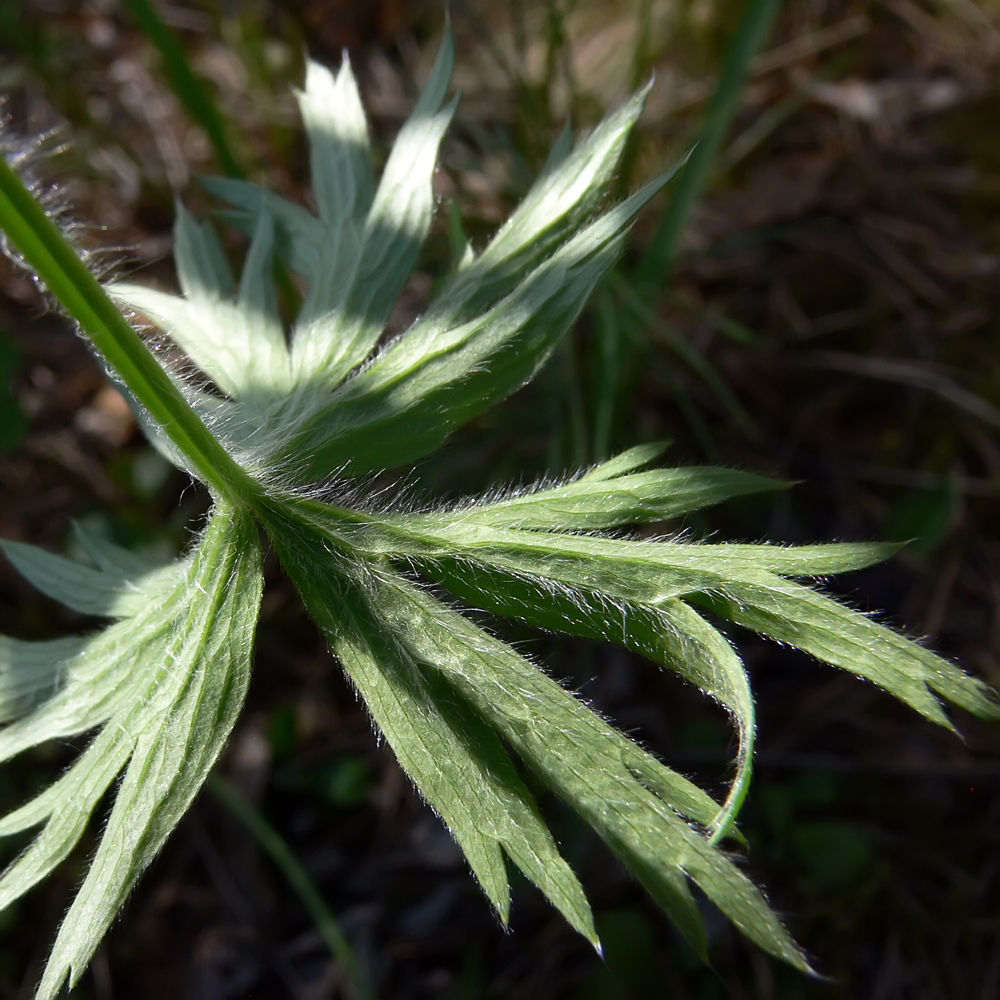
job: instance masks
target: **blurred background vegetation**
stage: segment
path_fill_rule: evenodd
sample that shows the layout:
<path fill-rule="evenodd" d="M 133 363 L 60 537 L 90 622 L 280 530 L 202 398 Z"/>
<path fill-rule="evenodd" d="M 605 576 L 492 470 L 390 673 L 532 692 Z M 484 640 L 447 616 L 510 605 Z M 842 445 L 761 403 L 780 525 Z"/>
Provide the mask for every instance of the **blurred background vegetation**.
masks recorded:
<path fill-rule="evenodd" d="M 624 260 L 597 292 L 576 333 L 534 384 L 460 433 L 407 480 L 412 490 L 457 494 L 584 465 L 635 442 L 668 438 L 673 463 L 721 462 L 799 482 L 781 497 L 735 502 L 671 529 L 788 542 L 889 537 L 912 542 L 893 563 L 831 584 L 858 606 L 879 610 L 994 682 L 1000 681 L 1000 128 L 1000 4 L 995 0 L 798 0 L 784 4 L 734 101 L 716 158 L 699 166 L 706 190 L 689 215 L 670 209 L 671 192 L 640 219 Z M 1000 997 L 1000 732 L 958 718 L 966 742 L 937 731 L 870 687 L 734 631 L 752 671 L 761 722 L 757 779 L 742 821 L 750 843 L 748 865 L 830 981 L 807 981 L 756 952 L 720 920 L 712 922 L 712 967 L 703 968 L 594 838 L 549 802 L 564 849 L 592 896 L 608 959 L 602 964 L 526 884 L 517 886 L 511 935 L 503 935 L 444 830 L 407 785 L 280 577 L 272 568 L 250 701 L 222 770 L 286 841 L 331 909 L 382 998 L 874 998 Z M 174 288 L 170 251 L 174 192 L 200 213 L 213 208 L 196 176 L 240 172 L 306 202 L 307 157 L 289 86 L 301 80 L 303 54 L 336 65 L 347 46 L 370 111 L 376 150 L 387 149 L 432 61 L 445 17 L 439 0 L 247 0 L 0 0 L 0 86 L 13 132 L 50 136 L 47 175 L 59 181 L 86 245 L 106 249 L 109 265 Z M 769 5 L 741 0 L 451 0 L 462 102 L 436 178 L 441 206 L 420 270 L 395 311 L 394 330 L 415 317 L 450 264 L 458 218 L 479 247 L 523 193 L 567 120 L 581 131 L 656 73 L 648 107 L 616 183 L 618 196 L 683 155 L 702 131 L 743 17 Z M 151 452 L 86 346 L 18 269 L 0 261 L 0 535 L 65 549 L 72 517 L 131 545 L 175 552 L 205 500 Z M 205 794 L 146 877 L 75 995 L 88 998 L 311 1000 L 350 995 L 350 984 L 314 922 L 249 830 L 215 798 Z M 672 765 L 720 790 L 734 746 L 725 716 L 689 690 L 620 652 L 504 630 Z M 72 864 L 0 918 L 0 998 L 28 997 L 80 869 Z M 0 631 L 31 638 L 86 624 L 37 596 L 5 565 L 0 567 Z M 0 806 L 10 809 L 69 757 L 56 746 L 0 770 Z"/>

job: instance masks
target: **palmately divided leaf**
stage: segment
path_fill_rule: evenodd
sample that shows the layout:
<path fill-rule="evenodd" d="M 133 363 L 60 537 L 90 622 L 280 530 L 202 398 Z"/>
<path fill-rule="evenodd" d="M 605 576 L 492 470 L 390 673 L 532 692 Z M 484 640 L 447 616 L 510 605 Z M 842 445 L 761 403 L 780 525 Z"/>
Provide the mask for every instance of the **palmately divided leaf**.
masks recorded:
<path fill-rule="evenodd" d="M 428 85 L 393 147 L 369 207 L 369 173 L 360 165 L 368 143 L 349 63 L 336 75 L 311 63 L 300 102 L 309 133 L 319 218 L 244 181 L 206 179 L 207 187 L 236 207 L 225 217 L 250 233 L 263 212 L 275 217 L 277 252 L 308 281 L 306 299 L 292 329 L 292 368 L 297 389 L 267 409 L 229 413 L 211 426 L 241 455 L 257 449 L 260 459 L 300 481 L 321 480 L 335 474 L 359 475 L 416 460 L 441 443 L 455 427 L 529 381 L 575 318 L 595 283 L 613 262 L 629 219 L 674 173 L 667 174 L 581 232 L 581 226 L 597 207 L 646 97 L 643 90 L 596 128 L 575 150 L 557 152 L 523 203 L 480 255 L 463 256 L 462 266 L 418 323 L 349 382 L 337 387 L 374 349 L 426 236 L 434 206 L 432 179 L 438 146 L 455 106 L 442 107 L 454 60 L 454 43 L 448 31 Z M 170 321 L 140 297 L 132 305 Z M 343 98 L 344 116 L 331 103 Z"/>
<path fill-rule="evenodd" d="M 942 707 L 941 698 L 983 719 L 1000 720 L 1000 696 L 986 683 L 877 622 L 805 586 L 767 574 L 751 575 L 730 583 L 723 593 L 711 596 L 706 603 L 721 615 L 771 638 L 794 645 L 821 660 L 867 678 L 936 723 L 954 729 Z"/>
<path fill-rule="evenodd" d="M 173 565 L 156 568 L 149 567 L 141 574 L 128 572 L 119 566 L 108 564 L 95 568 L 24 543 L 0 539 L 0 550 L 22 575 L 37 589 L 48 597 L 80 613 L 94 616 L 124 618 L 130 617 L 148 604 L 153 594 L 160 593 L 181 575 L 180 567 Z"/>
<path fill-rule="evenodd" d="M 560 855 L 534 801 L 493 730 L 462 700 L 426 670 L 387 625 L 383 609 L 368 577 L 357 581 L 328 561 L 318 560 L 312 547 L 303 548 L 298 533 L 279 522 L 269 522 L 272 540 L 315 621 L 321 627 L 400 763 L 454 835 L 482 887 L 505 924 L 509 920 L 510 891 L 504 854 L 533 881 L 576 929 L 595 945 L 599 944 L 590 909 L 580 883 Z"/>
<path fill-rule="evenodd" d="M 418 514 L 371 517 L 364 523 L 342 527 L 351 534 L 351 542 L 369 554 L 417 558 L 429 563 L 438 557 L 464 560 L 516 576 L 533 577 L 544 566 L 543 576 L 564 587 L 599 590 L 619 598 L 653 604 L 686 594 L 720 592 L 733 580 L 754 579 L 760 572 L 800 577 L 818 576 L 873 565 L 899 549 L 895 544 L 847 543 L 813 546 L 750 545 L 726 543 L 693 543 L 674 539 L 638 541 L 595 534 L 567 534 L 574 527 L 567 523 L 563 532 L 487 527 L 456 517 L 450 520 Z"/>
<path fill-rule="evenodd" d="M 332 394 L 328 402 L 293 441 L 284 462 L 307 467 L 307 478 L 320 478 L 338 469 L 355 475 L 415 461 L 440 445 L 451 431 L 530 381 L 574 322 L 595 284 L 614 262 L 630 219 L 665 182 L 662 178 L 643 189 L 575 235 L 483 316 L 453 327 L 432 312 Z"/>
<path fill-rule="evenodd" d="M 67 977 L 71 986 L 76 982 L 134 883 L 189 806 L 223 746 L 241 708 L 249 678 L 251 650 L 262 587 L 259 545 L 252 520 L 245 514 L 218 505 L 196 549 L 183 563 L 133 579 L 119 566 L 129 600 L 106 603 L 130 615 L 91 637 L 33 650 L 1 645 L 18 653 L 0 667 L 10 667 L 15 682 L 39 660 L 30 653 L 53 652 L 54 693 L 0 732 L 0 758 L 33 745 L 102 727 L 92 742 L 65 774 L 32 801 L 0 820 L 0 836 L 44 824 L 33 842 L 0 878 L 0 908 L 6 906 L 51 871 L 75 847 L 94 809 L 118 774 L 125 772 L 94 860 L 61 928 L 38 991 L 37 1000 L 55 998 Z M 98 574 L 112 574 L 114 547 L 96 544 L 107 560 Z M 41 561 L 30 554 L 29 568 Z M 16 555 L 26 562 L 23 548 Z M 141 604 L 132 597 L 141 591 Z"/>
<path fill-rule="evenodd" d="M 56 690 L 62 678 L 66 663 L 78 655 L 84 642 L 84 638 L 68 637 L 52 640 L 31 642 L 0 636 L 0 722 L 6 722 L 23 716 Z"/>
<path fill-rule="evenodd" d="M 454 45 L 451 33 L 447 32 L 428 84 L 394 144 L 372 202 L 360 228 L 358 243 L 337 254 L 337 263 L 348 278 L 337 276 L 342 293 L 317 299 L 312 289 L 293 332 L 293 363 L 299 380 L 319 378 L 332 388 L 369 355 L 381 335 L 386 321 L 410 274 L 429 229 L 434 207 L 433 177 L 438 147 L 454 113 L 455 101 L 441 111 L 454 63 Z M 331 232 L 339 248 L 354 219 L 331 203 L 326 209 Z M 313 72 L 315 82 L 325 78 L 322 70 Z M 329 190 L 322 197 L 332 201 L 338 194 Z M 319 190 L 324 190 L 328 182 L 321 180 Z"/>
<path fill-rule="evenodd" d="M 235 290 L 232 270 L 214 228 L 210 222 L 198 222 L 178 199 L 175 203 L 174 246 L 175 264 L 182 293 L 189 300 L 210 300 L 231 298 Z"/>
<path fill-rule="evenodd" d="M 130 580 L 141 578 L 164 565 L 163 561 L 146 552 L 129 550 L 113 543 L 103 535 L 88 529 L 79 522 L 74 522 L 72 526 L 75 540 L 83 551 L 100 570 L 123 575 Z"/>
<path fill-rule="evenodd" d="M 213 272 L 206 275 L 200 270 L 210 266 L 203 258 L 209 254 L 204 245 L 197 247 L 190 234 L 195 228 L 194 222 L 178 223 L 174 231 L 179 274 L 188 290 L 184 298 L 130 283 L 115 283 L 107 288 L 116 299 L 150 319 L 163 329 L 224 392 L 235 398 L 252 397 L 269 392 L 287 392 L 290 384 L 290 362 L 277 307 L 272 268 L 274 221 L 267 209 L 260 209 L 254 222 L 253 236 L 237 301 L 232 301 L 232 287 L 225 298 Z M 198 284 L 191 275 L 200 274 L 203 280 Z"/>
<path fill-rule="evenodd" d="M 525 622 L 548 631 L 613 642 L 677 672 L 727 709 L 738 733 L 739 747 L 730 795 L 708 827 L 713 840 L 719 840 L 730 832 L 749 787 L 753 760 L 755 707 L 746 671 L 728 640 L 689 606 L 677 598 L 654 605 L 618 601 L 604 593 L 555 587 L 543 580 L 513 579 L 462 562 L 438 560 L 426 569 L 432 577 L 473 607 Z"/>
<path fill-rule="evenodd" d="M 547 163 L 523 200 L 480 255 L 464 263 L 432 305 L 425 322 L 452 327 L 481 313 L 506 296 L 565 241 L 579 231 L 598 208 L 622 154 L 626 141 L 643 109 L 648 91 L 645 87 L 605 120 L 573 150 L 572 134 L 568 127 L 561 133 Z M 669 171 L 661 181 L 665 184 L 676 172 Z"/>
<path fill-rule="evenodd" d="M 301 272 L 309 279 L 309 293 L 293 332 L 293 354 L 299 379 L 316 379 L 331 388 L 371 352 L 407 279 L 429 228 L 434 204 L 432 181 L 438 146 L 454 112 L 454 103 L 441 111 L 454 63 L 454 43 L 447 31 L 428 84 L 393 147 L 374 196 L 370 193 L 372 184 L 363 117 L 350 68 L 346 61 L 336 79 L 324 68 L 310 64 L 304 101 L 313 112 L 305 116 L 313 156 L 314 188 L 325 228 L 321 254 Z M 318 108 L 333 91 L 346 94 L 346 122 L 335 129 L 319 118 Z M 325 115 L 340 118 L 340 106 L 326 109 Z M 331 153 L 329 160 L 320 162 L 324 147 Z"/>
<path fill-rule="evenodd" d="M 649 85 L 636 93 L 623 105 L 605 118 L 575 149 L 571 149 L 572 135 L 568 127 L 561 133 L 543 170 L 524 198 L 476 260 L 448 290 L 436 307 L 440 312 L 454 315 L 459 301 L 465 314 L 487 307 L 508 293 L 514 284 L 542 262 L 564 241 L 578 232 L 599 207 L 623 153 L 626 142 L 644 107 L 649 90 Z M 673 170 L 664 176 L 663 183 L 675 176 Z"/>
<path fill-rule="evenodd" d="M 809 970 L 805 958 L 758 891 L 736 866 L 689 824 L 688 799 L 671 793 L 685 784 L 512 649 L 399 576 L 384 573 L 371 581 L 383 616 L 415 658 L 437 672 L 505 738 L 525 764 L 597 831 L 621 860 L 639 878 L 696 948 L 704 947 L 700 913 L 687 888 L 686 878 L 691 878 L 741 930 L 762 947 L 803 970 Z M 652 782 L 648 774 L 655 769 L 660 779 Z"/>
<path fill-rule="evenodd" d="M 441 526 L 460 519 L 469 524 L 488 527 L 556 531 L 590 531 L 664 520 L 739 496 L 782 488 L 785 484 L 765 477 L 724 468 L 692 467 L 607 476 L 587 475 L 550 486 L 542 485 L 488 502 L 477 500 L 451 507 L 441 512 L 410 516 L 410 526 Z"/>
<path fill-rule="evenodd" d="M 860 568 L 885 558 L 898 548 L 894 545 L 839 544 L 796 547 L 645 541 L 529 530 L 486 528 L 457 519 L 447 524 L 421 522 L 421 516 L 396 515 L 347 529 L 353 543 L 369 553 L 407 559 L 436 579 L 438 572 L 452 580 L 457 573 L 466 586 L 478 589 L 477 573 L 483 573 L 483 601 L 489 602 L 487 591 L 509 591 L 523 607 L 535 600 L 545 607 L 545 594 L 564 594 L 571 601 L 579 597 L 583 606 L 607 607 L 608 639 L 619 634 L 612 624 L 616 610 L 633 606 L 655 609 L 674 599 L 695 599 L 735 622 L 802 649 L 831 664 L 870 679 L 939 724 L 952 726 L 937 699 L 943 698 L 983 718 L 1000 718 L 1000 703 L 989 686 L 861 614 L 784 576 L 807 577 Z"/>
<path fill-rule="evenodd" d="M 280 257 L 295 271 L 308 280 L 311 286 L 321 284 L 324 277 L 323 264 L 331 259 L 331 254 L 324 248 L 329 230 L 326 225 L 306 209 L 271 191 L 245 180 L 225 177 L 204 177 L 202 183 L 208 191 L 235 207 L 218 213 L 219 218 L 251 237 L 261 212 L 271 213 L 276 223 L 276 234 Z"/>

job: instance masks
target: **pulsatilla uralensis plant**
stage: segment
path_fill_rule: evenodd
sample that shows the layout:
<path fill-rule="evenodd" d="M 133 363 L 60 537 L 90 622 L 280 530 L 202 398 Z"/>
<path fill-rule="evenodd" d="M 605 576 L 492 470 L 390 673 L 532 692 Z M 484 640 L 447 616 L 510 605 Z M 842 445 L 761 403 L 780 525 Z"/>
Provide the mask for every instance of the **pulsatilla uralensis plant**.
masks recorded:
<path fill-rule="evenodd" d="M 77 981 L 133 884 L 191 804 L 236 722 L 249 683 L 253 638 L 261 602 L 263 545 L 269 544 L 406 772 L 455 837 L 482 889 L 505 924 L 510 910 L 509 863 L 524 873 L 583 936 L 600 946 L 584 889 L 562 856 L 515 761 L 586 820 L 703 955 L 706 933 L 691 882 L 754 943 L 805 972 L 808 961 L 753 883 L 718 845 L 741 840 L 733 824 L 748 787 L 753 752 L 754 704 L 744 665 L 717 623 L 726 619 L 868 679 L 944 727 L 946 701 L 987 719 L 1000 715 L 993 691 L 948 662 L 802 582 L 883 560 L 893 545 L 841 544 L 795 547 L 638 538 L 624 530 L 778 484 L 727 468 L 652 468 L 661 448 L 641 445 L 567 479 L 468 502 L 407 512 L 345 498 L 350 480 L 417 461 L 441 445 L 452 430 L 525 384 L 548 358 L 620 251 L 633 215 L 671 179 L 667 173 L 605 212 L 598 207 L 644 101 L 640 92 L 574 147 L 563 137 L 527 197 L 479 254 L 468 245 L 427 310 L 405 332 L 383 345 L 384 328 L 432 223 L 436 152 L 456 106 L 446 102 L 454 49 L 447 35 L 428 84 L 375 182 L 362 103 L 348 62 L 336 74 L 311 63 L 298 101 L 310 142 L 314 212 L 243 180 L 208 179 L 207 189 L 228 205 L 221 216 L 252 238 L 238 282 L 212 228 L 178 207 L 175 247 L 180 296 L 125 283 L 100 286 L 37 199 L 16 155 L 0 166 L 0 220 L 10 249 L 34 272 L 92 341 L 158 448 L 210 489 L 214 505 L 189 553 L 164 566 L 77 529 L 87 562 L 69 560 L 22 543 L 3 542 L 6 557 L 41 591 L 77 611 L 111 621 L 101 632 L 40 642 L 0 639 L 0 755 L 4 760 L 45 741 L 94 734 L 73 765 L 36 797 L 0 820 L 0 836 L 35 830 L 34 840 L 0 877 L 0 908 L 43 879 L 77 844 L 99 801 L 118 783 L 98 848 L 56 939 L 36 996 L 48 1000 Z M 522 655 L 462 613 L 463 604 L 553 631 L 616 643 L 683 677 L 725 707 L 739 736 L 735 778 L 722 804 L 643 749 Z M 277 268 L 300 276 L 307 291 L 295 318 L 283 323 L 274 278 Z M 180 351 L 152 353 L 121 310 L 155 324 Z"/>

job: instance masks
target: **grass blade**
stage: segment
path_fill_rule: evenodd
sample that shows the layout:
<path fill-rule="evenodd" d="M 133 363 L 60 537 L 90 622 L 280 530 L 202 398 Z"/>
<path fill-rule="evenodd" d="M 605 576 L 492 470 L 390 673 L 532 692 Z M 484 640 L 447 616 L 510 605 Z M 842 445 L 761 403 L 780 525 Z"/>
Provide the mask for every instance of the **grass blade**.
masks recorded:
<path fill-rule="evenodd" d="M 123 0 L 123 4 L 130 12 L 141 29 L 160 52 L 168 78 L 175 93 L 192 118 L 202 126 L 214 148 L 221 167 L 229 176 L 240 177 L 244 173 L 231 148 L 224 119 L 203 83 L 192 70 L 188 57 L 181 43 L 173 32 L 162 20 L 150 0 Z"/>
<path fill-rule="evenodd" d="M 214 772 L 207 780 L 207 786 L 213 793 L 245 827 L 260 847 L 266 852 L 304 906 L 331 954 L 347 974 L 355 1000 L 375 1000 L 376 996 L 354 950 L 309 874 L 281 835 L 254 806 L 227 781 Z"/>
<path fill-rule="evenodd" d="M 642 288 L 658 289 L 664 287 L 669 280 L 680 240 L 696 205 L 709 180 L 718 154 L 739 104 L 750 63 L 763 46 L 782 5 L 782 0 L 748 0 L 744 15 L 727 52 L 717 88 L 706 112 L 697 141 L 674 189 L 673 196 L 637 269 L 636 280 Z"/>

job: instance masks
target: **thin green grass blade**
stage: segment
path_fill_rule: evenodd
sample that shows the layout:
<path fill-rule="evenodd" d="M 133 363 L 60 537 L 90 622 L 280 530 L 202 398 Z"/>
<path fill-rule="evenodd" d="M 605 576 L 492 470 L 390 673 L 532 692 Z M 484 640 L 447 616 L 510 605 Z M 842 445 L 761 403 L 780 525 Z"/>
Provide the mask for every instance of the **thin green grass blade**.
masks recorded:
<path fill-rule="evenodd" d="M 640 294 L 631 284 L 619 277 L 612 277 L 611 286 L 626 310 L 633 315 L 638 324 L 636 329 L 642 331 L 643 347 L 648 340 L 648 331 L 653 330 L 668 347 L 675 354 L 704 382 L 726 409 L 736 426 L 750 439 L 759 439 L 760 430 L 756 422 L 740 401 L 725 378 L 703 353 L 691 344 L 644 301 Z"/>
<path fill-rule="evenodd" d="M 345 972 L 349 980 L 353 1000 L 375 1000 L 376 995 L 356 953 L 312 878 L 286 841 L 272 824 L 235 788 L 214 772 L 207 779 L 207 786 L 244 826 L 271 859 L 302 903 L 335 960 Z"/>
<path fill-rule="evenodd" d="M 673 192 L 673 196 L 663 216 L 637 270 L 636 279 L 643 288 L 658 289 L 665 287 L 672 270 L 680 240 L 696 205 L 708 182 L 718 154 L 739 104 L 750 63 L 765 42 L 782 4 L 782 0 L 748 0 L 743 16 L 727 52 L 718 85 L 708 108 L 695 146 Z"/>
<path fill-rule="evenodd" d="M 593 454 L 598 460 L 608 457 L 611 451 L 616 415 L 620 405 L 619 394 L 622 337 L 616 309 L 607 288 L 601 288 L 596 297 L 596 333 L 597 347 L 592 360 L 592 376 L 594 405 L 592 430 Z"/>
<path fill-rule="evenodd" d="M 243 172 L 231 147 L 224 118 L 203 83 L 192 70 L 187 54 L 175 33 L 163 22 L 150 0 L 123 0 L 125 6 L 135 19 L 140 28 L 161 53 L 168 79 L 175 93 L 193 119 L 202 126 L 214 148 L 222 169 L 230 176 L 242 176 Z"/>

